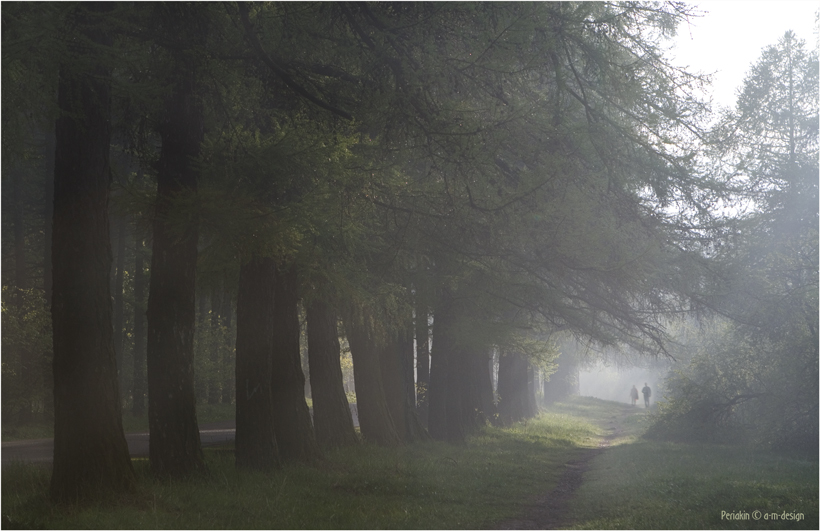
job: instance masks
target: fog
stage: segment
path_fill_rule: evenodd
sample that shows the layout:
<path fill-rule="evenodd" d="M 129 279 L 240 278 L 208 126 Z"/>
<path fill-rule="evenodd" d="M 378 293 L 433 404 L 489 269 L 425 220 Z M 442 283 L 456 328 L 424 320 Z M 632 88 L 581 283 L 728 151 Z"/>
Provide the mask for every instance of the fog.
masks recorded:
<path fill-rule="evenodd" d="M 651 402 L 654 403 L 663 397 L 664 383 L 664 378 L 668 370 L 667 364 L 656 364 L 650 367 L 638 367 L 624 368 L 608 367 L 600 362 L 591 368 L 582 370 L 579 377 L 580 396 L 587 396 L 630 404 L 630 390 L 634 384 L 640 392 L 645 382 L 652 389 Z M 643 395 L 639 394 L 639 404 L 643 404 Z"/>

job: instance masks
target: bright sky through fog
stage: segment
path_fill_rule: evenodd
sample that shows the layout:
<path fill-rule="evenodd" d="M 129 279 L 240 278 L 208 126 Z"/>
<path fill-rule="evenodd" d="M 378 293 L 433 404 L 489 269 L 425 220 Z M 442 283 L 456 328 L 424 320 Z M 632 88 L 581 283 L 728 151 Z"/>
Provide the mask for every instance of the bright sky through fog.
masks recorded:
<path fill-rule="evenodd" d="M 798 38 L 806 41 L 807 49 L 817 45 L 817 38 L 814 33 L 815 13 L 820 7 L 820 1 L 794 0 L 722 0 L 702 1 L 690 0 L 688 3 L 706 12 L 703 17 L 690 19 L 689 24 L 683 23 L 679 26 L 674 49 L 669 53 L 677 59 L 673 62 L 680 66 L 690 66 L 690 71 L 714 73 L 712 91 L 715 103 L 722 106 L 734 106 L 736 93 L 751 65 L 758 60 L 764 47 L 775 44 L 788 29 L 794 30 Z"/>

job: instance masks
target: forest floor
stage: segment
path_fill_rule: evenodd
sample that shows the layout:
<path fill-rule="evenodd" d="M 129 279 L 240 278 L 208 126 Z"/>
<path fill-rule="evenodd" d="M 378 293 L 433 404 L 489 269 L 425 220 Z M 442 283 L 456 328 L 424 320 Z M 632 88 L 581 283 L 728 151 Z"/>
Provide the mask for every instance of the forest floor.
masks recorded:
<path fill-rule="evenodd" d="M 593 529 L 818 529 L 818 458 L 783 455 L 737 447 L 648 441 L 641 438 L 652 410 L 590 398 L 574 398 L 542 411 L 538 417 L 504 429 L 487 426 L 463 445 L 428 442 L 387 449 L 365 444 L 325 453 L 324 459 L 312 465 L 291 464 L 266 474 L 236 470 L 232 445 L 205 449 L 209 474 L 185 481 L 168 482 L 154 479 L 146 458 L 132 459 L 139 482 L 135 493 L 98 500 L 84 507 L 53 506 L 47 497 L 51 465 L 13 463 L 2 472 L 2 528 L 167 529 L 506 529 L 556 528 Z"/>

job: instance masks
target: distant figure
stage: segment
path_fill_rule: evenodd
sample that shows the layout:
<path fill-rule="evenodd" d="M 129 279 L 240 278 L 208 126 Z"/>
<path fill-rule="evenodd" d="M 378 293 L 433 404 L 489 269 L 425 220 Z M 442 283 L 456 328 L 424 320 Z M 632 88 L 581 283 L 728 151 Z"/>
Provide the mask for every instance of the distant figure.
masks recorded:
<path fill-rule="evenodd" d="M 637 401 L 639 397 L 638 391 L 635 385 L 634 384 L 630 392 L 630 393 L 632 404 L 632 406 L 635 406 Z"/>
<path fill-rule="evenodd" d="M 646 382 L 645 385 L 642 390 L 643 395 L 644 397 L 645 405 L 648 409 L 650 402 L 651 390 L 647 384 Z"/>

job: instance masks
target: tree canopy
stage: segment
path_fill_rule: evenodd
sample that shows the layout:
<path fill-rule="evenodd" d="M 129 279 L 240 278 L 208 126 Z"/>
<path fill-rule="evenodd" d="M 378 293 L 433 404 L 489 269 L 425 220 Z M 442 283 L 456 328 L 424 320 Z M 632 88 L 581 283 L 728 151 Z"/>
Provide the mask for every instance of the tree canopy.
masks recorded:
<path fill-rule="evenodd" d="M 161 3 L 108 4 L 81 25 L 85 6 L 16 4 L 3 7 L 3 166 L 4 206 L 4 264 L 3 289 L 4 345 L 4 408 L 48 414 L 48 392 L 7 401 L 6 389 L 44 389 L 50 363 L 55 381 L 69 381 L 59 350 L 70 309 L 83 305 L 114 324 L 118 398 L 99 394 L 100 404 L 148 404 L 152 470 L 162 476 L 185 476 L 204 469 L 195 411 L 198 399 L 237 404 L 237 465 L 263 469 L 293 459 L 311 462 L 325 448 L 356 442 L 338 360 L 343 344 L 351 348 L 362 437 L 389 446 L 424 439 L 429 400 L 429 435 L 459 443 L 486 420 L 521 418 L 510 404 L 530 408 L 536 371 L 551 372 L 567 336 L 648 355 L 677 356 L 670 323 L 696 309 L 731 319 L 718 343 L 732 346 L 718 362 L 705 354 L 691 368 L 742 364 L 752 376 L 720 404 L 726 409 L 817 371 L 817 56 L 791 33 L 765 52 L 745 82 L 736 107 L 710 129 L 711 110 L 698 94 L 709 80 L 673 65 L 664 54 L 665 42 L 694 8 L 680 2 L 304 3 Z M 60 190 L 52 155 L 73 140 L 54 120 L 94 123 L 97 111 L 109 117 L 99 142 L 109 162 L 84 169 L 105 197 L 96 251 L 113 248 L 116 262 L 84 257 L 100 279 L 114 276 L 114 318 L 105 297 L 86 304 L 78 295 L 59 302 L 69 311 L 52 313 L 54 351 L 33 341 L 49 306 L 28 293 L 33 285 L 50 302 L 50 279 L 71 277 L 70 268 L 45 249 L 65 250 L 70 240 L 51 225 L 51 192 Z M 64 73 L 92 71 L 109 95 L 95 106 L 78 104 L 82 91 L 59 83 Z M 306 338 L 316 412 L 310 420 L 300 351 Z M 816 400 L 789 409 L 793 426 L 817 412 Z M 771 373 L 772 351 L 783 362 Z M 759 377 L 773 389 L 753 388 Z"/>

